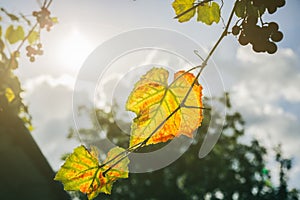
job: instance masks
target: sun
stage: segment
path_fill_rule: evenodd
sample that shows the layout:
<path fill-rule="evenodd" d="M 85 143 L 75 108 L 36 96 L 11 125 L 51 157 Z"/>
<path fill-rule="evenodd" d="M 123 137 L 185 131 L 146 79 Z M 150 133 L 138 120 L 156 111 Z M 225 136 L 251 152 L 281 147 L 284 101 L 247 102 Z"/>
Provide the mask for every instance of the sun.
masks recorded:
<path fill-rule="evenodd" d="M 73 30 L 72 30 L 64 36 L 63 35 L 62 40 L 59 46 L 58 52 L 60 61 L 63 64 L 65 68 L 78 69 L 83 64 L 85 60 L 92 51 L 92 45 L 90 41 L 79 31 L 75 29 Z"/>

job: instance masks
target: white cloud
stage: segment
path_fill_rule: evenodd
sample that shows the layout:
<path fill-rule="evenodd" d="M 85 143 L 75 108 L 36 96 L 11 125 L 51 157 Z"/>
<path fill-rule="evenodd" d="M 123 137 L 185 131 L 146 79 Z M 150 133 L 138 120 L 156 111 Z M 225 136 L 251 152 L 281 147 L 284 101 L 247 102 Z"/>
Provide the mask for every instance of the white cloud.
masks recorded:
<path fill-rule="evenodd" d="M 299 166 L 300 138 L 299 129 L 300 131 L 300 115 L 298 109 L 292 109 L 295 107 L 300 107 L 300 80 L 299 59 L 295 53 L 290 49 L 279 49 L 275 55 L 259 54 L 253 52 L 250 46 L 238 48 L 236 56 L 237 63 L 236 70 L 233 71 L 235 81 L 231 89 L 231 96 L 232 103 L 237 110 L 241 112 L 246 122 L 246 134 L 248 137 L 251 135 L 258 139 L 269 150 L 268 165 L 272 170 L 273 181 L 278 184 L 278 163 L 274 162 L 275 156 L 271 149 L 279 143 L 281 143 L 284 154 L 288 157 L 295 157 L 296 163 L 290 174 L 290 182 L 292 187 L 300 187 L 299 179 L 296 178 L 300 176 Z"/>
<path fill-rule="evenodd" d="M 300 92 L 299 88 L 300 84 L 300 72 L 298 66 L 299 60 L 296 56 L 291 49 L 285 49 L 279 50 L 277 54 L 270 56 L 271 55 L 253 53 L 249 48 L 242 48 L 242 47 L 238 49 L 237 55 L 237 59 L 239 63 L 239 67 L 242 67 L 241 74 L 241 79 L 239 83 L 234 86 L 233 91 L 242 90 L 246 90 L 242 92 L 244 96 L 248 93 L 251 97 L 256 99 L 258 102 L 263 101 L 276 101 L 281 98 L 287 101 L 292 102 L 300 102 Z"/>
<path fill-rule="evenodd" d="M 56 78 L 44 75 L 28 80 L 24 85 L 26 91 L 24 97 L 25 101 L 28 102 L 30 113 L 33 118 L 32 122 L 35 129 L 32 134 L 42 151 L 48 160 L 53 169 L 57 170 L 62 163 L 60 159 L 61 155 L 68 152 L 71 152 L 74 147 L 78 144 L 78 142 L 67 139 L 68 129 L 73 126 L 72 103 L 72 88 L 74 84 L 74 78 L 66 75 Z"/>
<path fill-rule="evenodd" d="M 250 47 L 240 47 L 237 52 L 236 57 L 238 70 L 234 72 L 236 81 L 232 88 L 231 99 L 234 106 L 244 116 L 246 123 L 246 135 L 251 135 L 258 139 L 265 146 L 269 149 L 269 153 L 276 144 L 281 143 L 284 152 L 286 156 L 292 156 L 299 160 L 298 154 L 300 151 L 299 143 L 300 139 L 299 129 L 300 131 L 300 116 L 299 111 L 291 109 L 291 106 L 297 105 L 300 106 L 300 72 L 298 67 L 299 63 L 299 59 L 291 49 L 281 49 L 274 55 L 261 54 L 253 53 Z M 292 171 L 293 177 L 291 177 L 292 186 L 300 187 L 300 182 L 292 178 L 299 176 L 299 167 L 296 166 Z M 269 161 L 272 168 L 274 168 L 274 164 L 271 160 L 275 158 L 270 153 Z M 274 179 L 278 179 L 275 172 Z"/>
<path fill-rule="evenodd" d="M 23 86 L 26 91 L 26 95 L 29 96 L 30 92 L 33 91 L 36 86 L 45 83 L 52 87 L 60 86 L 64 86 L 70 89 L 72 89 L 74 86 L 75 82 L 75 78 L 69 75 L 65 74 L 64 74 L 57 78 L 55 78 L 49 75 L 44 75 L 38 76 L 32 79 L 27 80 L 24 84 Z"/>

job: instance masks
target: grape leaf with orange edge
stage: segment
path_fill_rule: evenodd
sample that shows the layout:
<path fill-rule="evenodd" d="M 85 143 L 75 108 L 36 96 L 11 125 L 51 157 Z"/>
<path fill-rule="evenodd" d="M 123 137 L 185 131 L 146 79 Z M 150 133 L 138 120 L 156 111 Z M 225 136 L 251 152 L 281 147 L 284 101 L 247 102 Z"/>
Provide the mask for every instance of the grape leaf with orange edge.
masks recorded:
<path fill-rule="evenodd" d="M 202 86 L 196 81 L 192 88 L 192 84 L 195 80 L 195 76 L 193 74 L 182 71 L 175 73 L 173 82 L 168 86 L 168 79 L 169 73 L 167 70 L 160 68 L 153 68 L 145 74 L 136 84 L 126 103 L 126 109 L 133 112 L 137 115 L 132 124 L 131 130 L 130 147 L 137 145 L 146 141 L 146 145 L 164 142 L 184 134 L 189 137 L 193 137 L 193 131 L 197 129 L 200 125 L 203 117 L 201 107 L 202 109 Z M 191 87 L 191 90 L 189 94 L 188 93 Z"/>
<path fill-rule="evenodd" d="M 88 199 L 92 199 L 96 197 L 99 193 L 103 193 L 110 194 L 111 192 L 113 182 L 120 178 L 128 178 L 128 166 L 129 160 L 127 157 L 121 160 L 116 160 L 112 162 L 108 162 L 118 155 L 125 150 L 117 146 L 109 151 L 106 158 L 103 163 L 108 163 L 103 166 L 99 163 L 97 153 L 95 147 L 90 151 L 81 145 L 75 149 L 73 153 L 67 158 L 64 164 L 57 173 L 54 179 L 62 182 L 65 190 L 70 191 L 80 191 L 88 195 Z"/>

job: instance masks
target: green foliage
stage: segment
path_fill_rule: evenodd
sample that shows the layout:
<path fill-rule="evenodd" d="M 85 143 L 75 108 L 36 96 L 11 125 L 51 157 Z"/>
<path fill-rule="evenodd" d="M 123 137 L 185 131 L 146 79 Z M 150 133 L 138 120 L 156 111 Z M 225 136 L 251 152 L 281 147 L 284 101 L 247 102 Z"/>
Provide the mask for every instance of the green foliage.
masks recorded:
<path fill-rule="evenodd" d="M 40 38 L 39 37 L 39 32 L 35 31 L 33 31 L 29 34 L 28 39 L 28 41 L 30 45 L 32 45 L 36 43 Z"/>
<path fill-rule="evenodd" d="M 5 37 L 10 44 L 14 44 L 24 39 L 25 34 L 22 26 L 17 26 L 15 29 L 13 25 L 10 25 L 7 29 L 5 35 Z"/>
<path fill-rule="evenodd" d="M 11 88 L 7 87 L 5 90 L 5 95 L 9 103 L 14 100 L 15 96 L 15 95 Z"/>
<path fill-rule="evenodd" d="M 215 2 L 211 2 L 210 0 L 206 0 L 198 3 L 197 1 L 193 0 L 175 0 L 172 4 L 174 10 L 176 14 L 176 19 L 177 17 L 179 22 L 186 22 L 190 20 L 195 14 L 197 9 L 197 21 L 203 22 L 204 23 L 210 26 L 213 22 L 218 23 L 220 20 L 221 15 L 220 14 L 220 8 L 219 4 Z"/>
<path fill-rule="evenodd" d="M 211 25 L 213 22 L 218 23 L 219 23 L 220 19 L 220 9 L 219 4 L 216 3 L 216 2 L 212 2 L 210 3 L 206 3 L 203 5 L 198 7 L 197 14 L 198 14 L 197 21 L 200 21 L 208 25 Z"/>
<path fill-rule="evenodd" d="M 181 22 L 185 22 L 190 20 L 195 14 L 195 9 L 193 9 L 194 0 L 175 0 L 172 5 L 175 11 L 176 15 L 178 15 L 185 12 L 186 11 L 190 9 L 192 10 L 185 14 L 179 17 L 178 16 L 178 21 Z"/>

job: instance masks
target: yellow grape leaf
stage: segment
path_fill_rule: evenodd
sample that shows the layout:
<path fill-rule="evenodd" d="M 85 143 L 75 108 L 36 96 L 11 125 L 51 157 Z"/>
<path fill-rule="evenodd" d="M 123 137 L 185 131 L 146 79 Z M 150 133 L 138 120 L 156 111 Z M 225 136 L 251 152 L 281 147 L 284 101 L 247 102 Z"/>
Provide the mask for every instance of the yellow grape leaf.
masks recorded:
<path fill-rule="evenodd" d="M 168 78 L 169 74 L 167 70 L 160 68 L 154 68 L 149 71 L 136 83 L 134 88 L 127 101 L 126 106 L 127 110 L 135 112 L 137 116 L 134 120 L 132 124 L 131 130 L 130 147 L 138 144 L 146 140 L 150 137 L 146 144 L 154 144 L 167 141 L 182 134 L 191 137 L 194 130 L 200 126 L 203 117 L 201 109 L 202 107 L 202 88 L 196 80 L 196 82 L 186 99 L 184 106 L 179 107 L 187 94 L 195 78 L 193 74 L 182 71 L 177 72 L 174 76 L 174 81 L 168 86 Z M 174 111 L 174 115 L 170 116 Z"/>
<path fill-rule="evenodd" d="M 244 18 L 246 15 L 247 4 L 246 0 L 241 0 L 236 2 L 235 10 L 235 14 L 237 17 Z"/>
<path fill-rule="evenodd" d="M 201 6 L 199 6 L 197 12 L 198 14 L 197 21 L 200 21 L 208 25 L 210 25 L 214 22 L 218 23 L 220 20 L 220 9 L 219 5 L 215 2 L 208 2 L 210 3 L 205 3 Z"/>
<path fill-rule="evenodd" d="M 173 8 L 175 11 L 176 15 L 182 14 L 182 13 L 191 8 L 194 6 L 194 1 L 196 0 L 175 0 L 172 4 Z M 195 14 L 195 9 L 192 9 L 192 10 L 181 16 L 178 19 L 179 22 L 185 22 L 190 20 Z"/>
<path fill-rule="evenodd" d="M 68 191 L 80 191 L 88 195 L 88 199 L 92 199 L 96 197 L 99 193 L 103 193 L 110 194 L 111 192 L 113 182 L 120 178 L 128 178 L 128 166 L 129 160 L 127 157 L 123 160 L 117 159 L 113 161 L 102 166 L 99 162 L 97 154 L 98 154 L 94 148 L 90 151 L 83 146 L 80 146 L 75 149 L 73 153 L 69 155 L 65 162 L 61 167 L 55 176 L 54 180 L 60 181 L 64 184 L 64 189 Z M 121 153 L 124 149 L 116 147 L 109 151 L 106 160 L 103 162 L 105 163 Z"/>
<path fill-rule="evenodd" d="M 266 9 L 265 6 L 261 6 L 257 7 L 253 5 L 251 1 L 245 0 L 240 0 L 236 2 L 235 11 L 235 15 L 240 18 L 245 18 L 247 15 L 250 16 L 257 18 L 258 18 L 263 15 Z"/>
<path fill-rule="evenodd" d="M 12 89 L 10 88 L 6 88 L 5 91 L 5 95 L 8 101 L 8 102 L 12 102 L 15 98 L 15 95 Z"/>
<path fill-rule="evenodd" d="M 30 45 L 31 43 L 31 45 L 35 43 L 39 38 L 39 32 L 35 31 L 32 31 L 28 37 L 28 41 Z"/>
<path fill-rule="evenodd" d="M 16 29 L 12 26 L 14 25 L 10 25 L 7 29 L 5 34 L 5 38 L 7 39 L 10 44 L 13 44 L 19 41 L 24 39 L 25 35 L 24 31 L 22 27 L 23 26 L 18 26 Z"/>
<path fill-rule="evenodd" d="M 56 24 L 59 23 L 59 22 L 57 17 L 53 17 L 52 16 L 51 21 Z"/>

